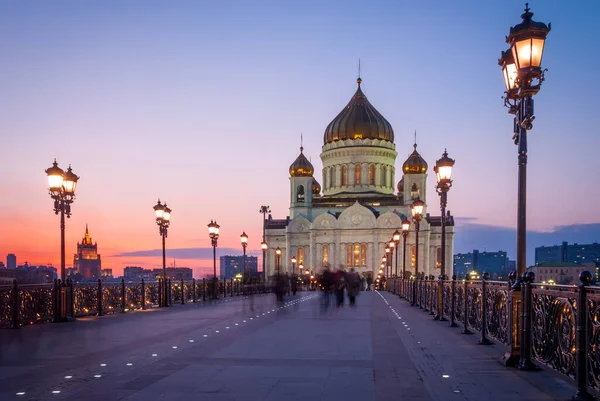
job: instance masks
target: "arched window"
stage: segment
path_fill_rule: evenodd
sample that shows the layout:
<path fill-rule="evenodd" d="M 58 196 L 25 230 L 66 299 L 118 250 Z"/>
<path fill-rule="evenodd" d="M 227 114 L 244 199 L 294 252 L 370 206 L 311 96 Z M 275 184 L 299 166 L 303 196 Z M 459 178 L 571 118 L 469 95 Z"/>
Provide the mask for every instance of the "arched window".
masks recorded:
<path fill-rule="evenodd" d="M 341 184 L 342 186 L 346 186 L 347 184 L 347 169 L 346 165 L 343 165 L 342 168 L 342 180 Z"/>
<path fill-rule="evenodd" d="M 369 168 L 369 184 L 371 185 L 375 185 L 375 169 L 374 165 L 370 165 Z"/>
<path fill-rule="evenodd" d="M 358 244 L 354 244 L 354 262 L 353 266 L 359 266 L 360 264 L 360 245 Z"/>
<path fill-rule="evenodd" d="M 411 187 L 411 197 L 413 200 L 419 198 L 420 196 L 419 190 L 417 184 L 415 183 L 413 183 Z"/>
<path fill-rule="evenodd" d="M 352 244 L 348 244 L 347 247 L 347 266 L 352 266 L 353 260 L 353 246 Z"/>
<path fill-rule="evenodd" d="M 304 202 L 305 198 L 305 195 L 304 186 L 300 185 L 297 188 L 297 202 Z"/>
<path fill-rule="evenodd" d="M 367 244 L 362 244 L 357 243 L 355 244 L 347 244 L 347 258 L 346 263 L 347 267 L 358 267 L 363 266 L 363 267 L 367 265 Z"/>
<path fill-rule="evenodd" d="M 360 185 L 361 183 L 361 166 L 360 164 L 356 164 L 355 167 L 355 185 Z"/>
<path fill-rule="evenodd" d="M 303 248 L 298 248 L 298 265 L 303 264 Z"/>
<path fill-rule="evenodd" d="M 362 266 L 366 266 L 366 258 L 367 248 L 366 244 L 362 244 L 361 247 L 361 252 L 360 265 Z"/>
<path fill-rule="evenodd" d="M 412 246 L 411 247 L 411 267 L 415 267 L 416 261 L 416 246 L 414 245 Z"/>
<path fill-rule="evenodd" d="M 329 170 L 329 186 L 331 187 L 335 187 L 335 169 L 334 167 L 330 167 Z"/>
<path fill-rule="evenodd" d="M 328 263 L 328 245 L 326 244 L 324 244 L 322 248 L 322 266 L 326 266 Z"/>

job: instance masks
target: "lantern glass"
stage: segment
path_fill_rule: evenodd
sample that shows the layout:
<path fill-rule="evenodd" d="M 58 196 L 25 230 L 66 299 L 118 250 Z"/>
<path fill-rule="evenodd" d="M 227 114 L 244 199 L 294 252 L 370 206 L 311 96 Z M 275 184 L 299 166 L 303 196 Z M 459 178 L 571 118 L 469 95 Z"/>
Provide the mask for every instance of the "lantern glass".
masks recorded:
<path fill-rule="evenodd" d="M 268 246 L 268 244 L 267 243 L 263 241 L 262 243 L 261 241 L 261 249 L 263 250 L 267 250 Z"/>
<path fill-rule="evenodd" d="M 277 256 L 281 255 L 281 250 L 278 246 L 275 251 L 276 255 L 279 255 Z"/>
<path fill-rule="evenodd" d="M 171 209 L 167 207 L 166 203 L 164 206 L 164 210 L 163 215 L 162 217 L 164 221 L 168 222 L 170 221 Z"/>
<path fill-rule="evenodd" d="M 50 168 L 46 169 L 45 171 L 47 175 L 49 187 L 52 192 L 61 192 L 64 176 L 64 171 L 60 168 L 55 160 L 53 164 Z"/>
<path fill-rule="evenodd" d="M 395 247 L 395 242 L 392 240 L 391 240 L 388 245 L 390 249 Z"/>
<path fill-rule="evenodd" d="M 503 69 L 503 75 L 505 83 L 505 86 L 507 90 L 512 90 L 516 88 L 517 69 L 515 64 L 514 63 L 506 64 L 504 65 L 502 71 Z"/>
<path fill-rule="evenodd" d="M 404 232 L 408 232 L 410 228 L 410 221 L 408 220 L 403 220 L 402 225 L 402 231 Z"/>
<path fill-rule="evenodd" d="M 154 207 L 155 214 L 157 219 L 162 219 L 163 217 L 164 211 L 164 207 L 159 200 L 157 204 Z"/>
<path fill-rule="evenodd" d="M 413 217 L 422 216 L 424 205 L 423 201 L 417 200 L 412 204 L 411 209 L 411 210 Z"/>
<path fill-rule="evenodd" d="M 73 173 L 71 168 L 70 165 L 67 171 L 64 175 L 64 177 L 62 183 L 62 187 L 63 189 L 65 194 L 68 195 L 74 196 L 75 192 L 76 185 L 79 178 L 78 176 Z"/>
<path fill-rule="evenodd" d="M 242 245 L 246 245 L 248 241 L 248 237 L 244 231 L 241 236 L 240 237 L 240 238 Z"/>
<path fill-rule="evenodd" d="M 294 265 L 297 261 L 297 260 L 295 256 L 294 255 L 291 259 L 291 261 Z"/>
<path fill-rule="evenodd" d="M 540 68 L 543 52 L 545 40 L 540 38 L 527 38 L 515 42 L 512 47 L 513 56 L 517 64 L 518 70 L 530 68 Z"/>
<path fill-rule="evenodd" d="M 393 235 L 393 240 L 396 242 L 398 242 L 400 239 L 401 234 L 400 233 L 398 230 L 396 230 Z"/>

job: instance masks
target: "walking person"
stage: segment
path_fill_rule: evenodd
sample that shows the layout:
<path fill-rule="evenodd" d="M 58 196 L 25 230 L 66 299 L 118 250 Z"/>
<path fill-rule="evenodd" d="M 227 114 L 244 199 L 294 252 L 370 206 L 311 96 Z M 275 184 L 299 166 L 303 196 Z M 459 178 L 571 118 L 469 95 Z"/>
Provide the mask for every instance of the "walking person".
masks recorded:
<path fill-rule="evenodd" d="M 346 288 L 346 275 L 343 269 L 341 267 L 336 273 L 336 281 L 335 285 L 336 299 L 336 303 L 337 307 L 343 306 L 344 302 L 344 291 Z"/>
<path fill-rule="evenodd" d="M 352 267 L 350 271 L 346 276 L 347 286 L 347 290 L 349 301 L 351 308 L 356 306 L 355 300 L 356 302 L 356 297 L 359 293 L 362 284 L 361 279 Z"/>
<path fill-rule="evenodd" d="M 330 292 L 332 291 L 335 281 L 332 271 L 331 273 L 326 265 L 320 279 L 320 284 L 322 288 L 323 293 L 322 304 L 322 310 L 325 311 L 329 308 L 330 300 Z"/>

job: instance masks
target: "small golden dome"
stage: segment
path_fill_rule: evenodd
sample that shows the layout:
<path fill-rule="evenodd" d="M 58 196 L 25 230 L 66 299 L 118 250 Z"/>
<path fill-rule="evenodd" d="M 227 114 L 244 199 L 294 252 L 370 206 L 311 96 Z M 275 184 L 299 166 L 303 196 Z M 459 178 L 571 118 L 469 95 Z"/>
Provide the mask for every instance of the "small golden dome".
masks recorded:
<path fill-rule="evenodd" d="M 426 162 L 416 150 L 418 144 L 414 143 L 414 150 L 408 158 L 404 163 L 402 167 L 403 174 L 422 174 L 426 173 L 428 166 Z"/>
<path fill-rule="evenodd" d="M 314 167 L 310 162 L 303 154 L 303 147 L 300 147 L 300 154 L 292 164 L 289 169 L 289 172 L 292 177 L 312 177 L 314 172 Z"/>
<path fill-rule="evenodd" d="M 315 178 L 313 176 L 312 187 L 312 194 L 315 195 L 320 195 L 321 190 L 321 186 Z"/>
<path fill-rule="evenodd" d="M 397 189 L 399 193 L 403 193 L 404 189 L 404 177 L 402 177 L 400 181 L 399 181 L 397 185 Z"/>

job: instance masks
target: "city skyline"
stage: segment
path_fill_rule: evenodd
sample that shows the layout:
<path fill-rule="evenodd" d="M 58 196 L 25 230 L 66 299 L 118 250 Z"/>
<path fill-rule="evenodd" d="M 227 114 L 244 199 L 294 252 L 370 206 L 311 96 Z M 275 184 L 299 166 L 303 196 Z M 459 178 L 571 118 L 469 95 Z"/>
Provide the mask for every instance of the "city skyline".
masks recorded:
<path fill-rule="evenodd" d="M 358 59 L 362 65 L 363 88 L 370 101 L 388 118 L 396 133 L 397 172 L 411 150 L 415 128 L 419 150 L 429 165 L 428 190 L 434 187 L 433 165 L 445 148 L 456 161 L 454 183 L 447 207 L 457 219 L 457 244 L 461 235 L 461 221 L 510 230 L 516 225 L 516 147 L 511 143 L 512 119 L 502 106 L 503 81 L 496 60 L 507 45 L 500 40 L 522 12 L 525 3 L 514 1 L 495 4 L 466 3 L 431 6 L 407 3 L 378 2 L 379 7 L 367 8 L 349 5 L 341 10 L 315 2 L 292 5 L 269 3 L 231 7 L 183 2 L 174 7 L 149 1 L 142 15 L 136 7 L 108 2 L 103 7 L 70 3 L 55 5 L 41 3 L 35 8 L 12 4 L 2 5 L 0 33 L 12 39 L 0 44 L 6 58 L 1 79 L 8 96 L 0 101 L 0 131 L 4 132 L 4 161 L 11 171 L 6 180 L 13 196 L 3 198 L 3 206 L 9 211 L 0 238 L 0 255 L 12 253 L 32 264 L 59 264 L 59 218 L 53 214 L 44 171 L 56 157 L 63 169 L 71 162 L 74 172 L 81 177 L 66 230 L 67 256 L 72 254 L 86 222 L 102 245 L 103 263 L 119 274 L 125 265 L 161 266 L 159 256 L 139 256 L 160 249 L 160 238 L 151 208 L 159 197 L 174 210 L 167 243 L 167 257 L 177 249 L 203 249 L 182 263 L 196 271 L 213 269 L 206 223 L 215 218 L 221 226 L 218 253 L 242 252 L 238 237 L 244 230 L 249 236 L 249 250 L 259 257 L 262 234 L 260 205 L 268 203 L 275 216 L 287 215 L 288 167 L 297 155 L 302 132 L 305 152 L 315 166 L 317 180 L 322 181 L 319 156 L 323 131 L 355 89 Z M 599 77 L 572 74 L 574 53 L 583 65 L 594 65 L 600 56 L 591 51 L 595 37 L 588 34 L 599 4 L 584 1 L 585 14 L 569 5 L 529 2 L 536 20 L 553 23 L 544 54 L 544 65 L 549 68 L 543 92 L 536 98 L 536 117 L 529 141 L 528 227 L 530 232 L 551 233 L 556 227 L 600 222 L 600 216 L 594 202 L 600 191 L 591 180 L 599 138 L 593 136 L 595 94 L 600 88 Z M 564 207 L 565 192 L 577 187 L 577 207 Z M 430 196 L 428 213 L 439 214 L 436 196 Z M 199 15 L 214 16 L 198 24 Z"/>

